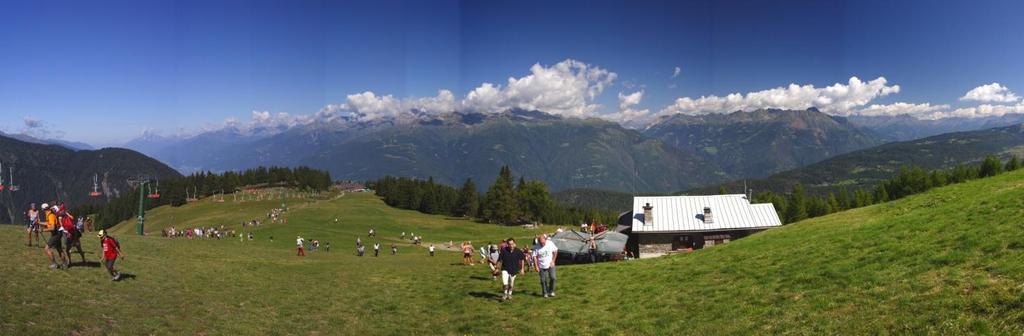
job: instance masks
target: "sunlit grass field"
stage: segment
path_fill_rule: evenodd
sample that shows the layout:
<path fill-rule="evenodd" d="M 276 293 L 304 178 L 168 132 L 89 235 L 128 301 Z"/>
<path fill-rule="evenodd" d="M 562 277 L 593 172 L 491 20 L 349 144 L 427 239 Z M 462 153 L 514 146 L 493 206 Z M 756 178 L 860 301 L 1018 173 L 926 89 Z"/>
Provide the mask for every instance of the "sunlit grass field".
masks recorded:
<path fill-rule="evenodd" d="M 263 217 L 282 200 L 216 203 L 209 199 L 179 208 L 159 208 L 149 213 L 146 237 L 135 236 L 133 220 L 113 229 L 128 256 L 119 267 L 136 278 L 112 283 L 101 267 L 74 267 L 69 270 L 49 270 L 42 249 L 25 247 L 24 231 L 19 227 L 0 226 L 0 335 L 69 334 L 496 334 L 694 334 L 1024 334 L 1024 170 L 936 190 L 897 201 L 808 220 L 695 253 L 645 260 L 589 265 L 563 265 L 558 269 L 557 298 L 541 299 L 535 272 L 521 276 L 512 302 L 498 302 L 500 284 L 492 280 L 483 266 L 463 267 L 458 252 L 441 251 L 434 257 L 398 238 L 402 231 L 424 236 L 426 243 L 471 240 L 477 245 L 510 236 L 522 239 L 554 227 L 537 230 L 497 226 L 389 208 L 371 194 L 331 195 L 322 200 L 288 199 L 288 224 L 266 224 L 255 230 L 256 241 L 167 239 L 159 237 L 159 228 L 223 224 L 238 231 L 240 221 Z M 355 236 L 365 239 L 368 228 L 376 228 L 381 245 L 400 244 L 399 255 L 355 257 Z M 295 257 L 295 235 L 332 242 L 332 250 Z M 89 235 L 84 241 L 91 262 L 99 259 L 99 240 Z"/>

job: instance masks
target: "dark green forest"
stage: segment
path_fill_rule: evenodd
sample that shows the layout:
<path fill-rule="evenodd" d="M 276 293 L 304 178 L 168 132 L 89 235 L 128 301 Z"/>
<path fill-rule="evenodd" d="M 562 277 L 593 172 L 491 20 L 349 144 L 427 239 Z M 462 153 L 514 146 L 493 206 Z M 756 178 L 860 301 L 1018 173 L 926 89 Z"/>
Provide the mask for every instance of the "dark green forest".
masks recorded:
<path fill-rule="evenodd" d="M 287 187 L 305 191 L 327 191 L 333 183 L 328 172 L 305 167 L 292 168 L 278 167 L 259 167 L 237 172 L 230 171 L 218 174 L 210 172 L 202 172 L 183 177 L 159 180 L 153 180 L 141 187 L 144 195 L 159 193 L 159 198 L 144 197 L 146 210 L 165 205 L 176 206 L 187 204 L 187 198 L 200 198 L 220 194 L 230 194 L 246 188 L 277 187 Z M 134 187 L 132 192 L 124 193 L 104 204 L 78 206 L 70 205 L 75 213 L 95 214 L 95 224 L 98 229 L 107 228 L 137 215 L 140 195 L 139 187 Z"/>
<path fill-rule="evenodd" d="M 1012 156 L 1005 162 L 1000 161 L 997 157 L 989 155 L 981 163 L 974 165 L 959 165 L 952 169 L 927 171 L 919 167 L 902 167 L 896 176 L 882 181 L 872 189 L 858 188 L 851 190 L 844 189 L 821 196 L 810 194 L 801 183 L 794 183 L 788 193 L 782 194 L 769 191 L 757 193 L 752 200 L 757 203 L 772 203 L 784 223 L 791 223 L 840 211 L 891 201 L 939 187 L 997 175 L 1007 171 L 1018 170 L 1021 166 L 1021 162 L 1016 156 Z"/>
<path fill-rule="evenodd" d="M 507 225 L 534 223 L 562 225 L 575 225 L 580 223 L 596 221 L 600 223 L 615 224 L 618 215 L 614 211 L 575 207 L 567 207 L 556 204 L 545 184 L 540 180 L 514 179 L 510 168 L 506 166 L 501 168 L 496 179 L 483 194 L 479 193 L 475 182 L 471 179 L 467 179 L 460 188 L 453 187 L 435 182 L 432 177 L 426 180 L 387 176 L 367 185 L 389 205 L 398 208 L 416 210 L 424 213 L 473 218 L 484 222 Z"/>

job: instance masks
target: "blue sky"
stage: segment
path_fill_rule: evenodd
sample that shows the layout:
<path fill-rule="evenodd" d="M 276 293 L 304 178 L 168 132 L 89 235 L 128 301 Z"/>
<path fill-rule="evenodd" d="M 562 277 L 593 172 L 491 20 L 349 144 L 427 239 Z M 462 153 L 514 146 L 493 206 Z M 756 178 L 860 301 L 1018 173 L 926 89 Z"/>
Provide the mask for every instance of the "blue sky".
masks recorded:
<path fill-rule="evenodd" d="M 125 141 L 148 129 L 168 130 L 213 127 L 228 118 L 248 120 L 253 111 L 286 112 L 292 115 L 315 113 L 330 104 L 347 104 L 343 109 L 358 110 L 362 105 L 348 96 L 369 91 L 378 99 L 387 94 L 398 100 L 437 96 L 439 90 L 450 90 L 457 104 L 484 82 L 509 90 L 509 78 L 541 80 L 557 64 L 569 59 L 583 63 L 568 75 L 597 69 L 615 75 L 585 80 L 585 92 L 598 93 L 592 97 L 572 96 L 550 83 L 503 94 L 502 102 L 487 106 L 517 106 L 548 88 L 568 96 L 548 103 L 570 115 L 620 114 L 617 118 L 664 113 L 711 113 L 721 109 L 769 106 L 757 97 L 788 93 L 780 107 L 843 103 L 824 107 L 833 114 L 917 112 L 937 115 L 978 115 L 982 104 L 1024 109 L 1013 90 L 1024 91 L 1024 1 L 540 1 L 153 1 L 0 1 L 0 131 L 23 131 L 104 145 Z M 813 85 L 815 90 L 835 84 L 848 85 L 854 75 L 865 83 L 884 77 L 859 97 L 805 89 L 784 90 L 790 84 Z M 744 94 L 779 88 L 734 104 L 723 99 L 730 93 Z M 997 82 L 980 93 L 979 99 L 961 100 L 970 89 Z M 539 73 L 530 72 L 534 63 L 542 66 Z"/>

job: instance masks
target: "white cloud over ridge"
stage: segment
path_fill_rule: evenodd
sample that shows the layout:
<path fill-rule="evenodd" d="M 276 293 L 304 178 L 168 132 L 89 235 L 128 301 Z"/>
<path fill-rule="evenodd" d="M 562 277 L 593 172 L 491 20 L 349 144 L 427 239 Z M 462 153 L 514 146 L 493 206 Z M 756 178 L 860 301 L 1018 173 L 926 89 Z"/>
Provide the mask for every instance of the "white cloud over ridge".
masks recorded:
<path fill-rule="evenodd" d="M 788 109 L 805 109 L 814 107 L 826 113 L 837 115 L 854 115 L 858 109 L 874 100 L 900 91 L 899 85 L 889 85 L 884 76 L 865 82 L 856 77 L 851 77 L 846 84 L 838 83 L 826 87 L 818 88 L 813 85 L 800 85 L 796 84 L 743 94 L 735 93 L 724 96 L 702 96 L 698 98 L 683 97 L 676 99 L 674 103 L 658 112 L 659 115 L 683 114 L 694 115 L 746 111 L 769 108 Z"/>
<path fill-rule="evenodd" d="M 921 117 L 949 110 L 950 106 L 945 104 L 935 105 L 928 103 L 919 104 L 900 102 L 889 104 L 873 104 L 865 108 L 858 111 L 855 115 L 866 116 L 887 116 L 908 115 L 917 117 Z"/>
<path fill-rule="evenodd" d="M 249 121 L 227 120 L 224 125 L 244 130 L 285 129 L 299 125 L 340 119 L 366 121 L 388 118 L 411 120 L 422 114 L 433 115 L 456 111 L 490 113 L 498 113 L 515 108 L 540 111 L 565 117 L 582 118 L 597 117 L 617 122 L 630 127 L 642 127 L 662 116 L 675 114 L 698 115 L 773 108 L 778 109 L 799 109 L 816 108 L 826 114 L 842 116 L 885 116 L 908 115 L 922 119 L 936 119 L 954 117 L 976 118 L 1024 112 L 1024 104 L 1009 105 L 987 104 L 969 107 L 954 108 L 947 104 L 898 102 L 892 103 L 878 103 L 881 98 L 900 93 L 901 87 L 881 77 L 866 81 L 854 76 L 845 81 L 822 87 L 811 84 L 794 84 L 744 93 L 738 92 L 721 96 L 679 97 L 670 104 L 656 109 L 641 104 L 647 95 L 642 84 L 629 81 L 622 83 L 625 89 L 638 89 L 632 93 L 618 92 L 618 106 L 604 107 L 596 101 L 619 78 L 616 73 L 595 65 L 572 59 L 567 59 L 549 66 L 534 63 L 522 77 L 510 77 L 503 83 L 482 83 L 459 98 L 452 91 L 441 89 L 433 97 L 400 97 L 368 91 L 346 95 L 344 102 L 326 105 L 319 112 L 304 115 L 263 111 L 253 111 Z M 960 100 L 1005 103 L 1020 102 L 1020 97 L 998 82 L 977 87 L 966 93 Z M 681 76 L 681 67 L 673 67 L 672 79 Z"/>
<path fill-rule="evenodd" d="M 618 93 L 619 107 L 619 111 L 614 113 L 605 114 L 600 117 L 608 120 L 616 122 L 628 127 L 641 127 L 645 124 L 650 122 L 652 116 L 649 109 L 639 109 L 634 107 L 642 101 L 645 92 L 642 90 L 627 95 L 620 92 Z"/>
<path fill-rule="evenodd" d="M 593 65 L 569 59 L 548 67 L 536 63 L 531 67 L 529 75 L 519 78 L 510 77 L 504 87 L 488 83 L 484 83 L 468 93 L 466 98 L 462 103 L 462 107 L 467 110 L 489 113 L 498 112 L 513 108 L 532 110 L 540 110 L 545 112 L 568 117 L 589 117 L 601 106 L 593 102 L 617 78 L 617 74 Z"/>
<path fill-rule="evenodd" d="M 964 101 L 995 102 L 1002 103 L 1010 103 L 1019 101 L 1020 97 L 998 82 L 995 82 L 990 84 L 979 86 L 969 91 L 963 96 L 958 99 Z"/>

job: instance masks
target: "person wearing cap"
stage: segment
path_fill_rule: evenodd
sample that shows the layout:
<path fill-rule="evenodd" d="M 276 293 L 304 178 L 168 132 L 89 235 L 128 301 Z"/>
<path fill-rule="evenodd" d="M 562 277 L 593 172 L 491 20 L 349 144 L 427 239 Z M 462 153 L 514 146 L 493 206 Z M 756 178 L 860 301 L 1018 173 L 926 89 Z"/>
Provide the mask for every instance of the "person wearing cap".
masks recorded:
<path fill-rule="evenodd" d="M 53 270 L 66 264 L 66 258 L 61 245 L 62 236 L 60 232 L 57 228 L 57 212 L 59 208 L 55 206 L 51 208 L 48 204 L 44 203 L 42 206 L 45 214 L 46 224 L 44 231 L 51 234 L 47 241 L 45 251 L 51 262 L 49 268 Z M 56 262 L 53 251 L 56 250 L 61 260 L 60 266 Z"/>
<path fill-rule="evenodd" d="M 106 234 L 106 230 L 101 230 L 96 234 L 101 240 L 101 244 L 103 252 L 104 265 L 111 277 L 111 281 L 118 281 L 121 277 L 121 273 L 117 272 L 114 266 L 116 260 L 119 256 L 123 258 L 123 253 L 120 248 L 119 243 L 116 239 Z"/>

